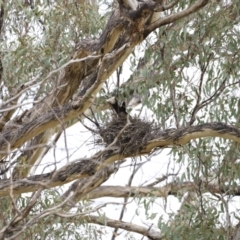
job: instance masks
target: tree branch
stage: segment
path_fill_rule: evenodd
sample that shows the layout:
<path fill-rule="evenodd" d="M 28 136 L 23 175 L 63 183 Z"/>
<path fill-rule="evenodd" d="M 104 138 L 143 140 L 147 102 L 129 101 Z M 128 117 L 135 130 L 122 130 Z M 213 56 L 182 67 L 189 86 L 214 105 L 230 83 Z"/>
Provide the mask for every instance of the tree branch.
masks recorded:
<path fill-rule="evenodd" d="M 3 180 L 0 181 L 0 196 L 4 196 L 9 194 L 9 189 L 12 189 L 13 193 L 16 194 L 35 191 L 38 189 L 39 185 L 48 188 L 59 186 L 77 179 L 91 176 L 95 174 L 96 172 L 110 164 L 128 157 L 135 157 L 151 153 L 156 148 L 162 148 L 174 145 L 183 145 L 194 139 L 208 137 L 219 137 L 235 141 L 240 143 L 240 130 L 235 127 L 220 123 L 208 123 L 196 126 L 191 126 L 179 129 L 170 129 L 158 132 L 156 138 L 149 140 L 143 148 L 142 151 L 133 155 L 120 155 L 118 146 L 112 146 L 111 148 L 107 148 L 101 151 L 90 158 L 77 159 L 56 171 L 40 175 L 31 176 L 25 179 Z"/>
<path fill-rule="evenodd" d="M 180 190 L 182 194 L 183 193 L 196 191 L 199 187 L 199 183 L 191 182 L 187 182 L 179 183 L 173 182 L 161 187 L 137 187 L 131 186 L 133 187 L 127 186 L 109 186 L 107 185 L 98 187 L 92 191 L 87 195 L 87 199 L 97 199 L 103 197 L 123 198 L 126 197 L 138 197 L 140 198 L 145 197 L 149 197 L 153 196 L 158 198 L 167 197 L 168 195 L 172 195 L 177 196 Z M 230 186 L 220 185 L 216 183 L 212 184 L 207 182 L 202 181 L 201 188 L 201 194 L 209 192 L 217 194 L 225 194 L 235 196 L 240 196 L 240 184 L 234 188 Z"/>
<path fill-rule="evenodd" d="M 208 0 L 200 0 L 198 1 L 188 8 L 182 11 L 171 15 L 164 18 L 158 20 L 154 22 L 145 29 L 145 33 L 144 35 L 146 36 L 157 28 L 163 26 L 181 19 L 188 16 L 193 13 L 196 12 L 208 4 Z"/>
<path fill-rule="evenodd" d="M 156 240 L 161 240 L 162 238 L 160 232 L 155 229 L 150 229 L 147 227 L 140 226 L 135 224 L 117 220 L 112 219 L 105 217 L 101 218 L 103 217 L 89 215 L 89 216 L 84 217 L 84 221 L 85 220 L 89 223 L 94 223 L 100 225 L 106 226 L 114 228 L 119 228 L 132 232 L 138 233 L 149 238 L 149 239 Z"/>

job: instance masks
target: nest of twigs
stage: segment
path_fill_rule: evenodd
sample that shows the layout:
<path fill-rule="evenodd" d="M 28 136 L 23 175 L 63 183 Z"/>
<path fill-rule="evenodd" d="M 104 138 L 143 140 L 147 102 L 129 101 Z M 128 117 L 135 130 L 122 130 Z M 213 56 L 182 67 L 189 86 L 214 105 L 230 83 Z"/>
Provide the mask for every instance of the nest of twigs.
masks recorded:
<path fill-rule="evenodd" d="M 111 144 L 120 148 L 120 154 L 125 155 L 133 155 L 139 153 L 143 148 L 147 141 L 151 139 L 154 132 L 153 123 L 142 120 L 138 118 L 124 117 L 117 117 L 106 123 L 97 131 L 98 135 L 96 141 L 97 144 L 105 144 L 103 145 L 108 146 Z"/>

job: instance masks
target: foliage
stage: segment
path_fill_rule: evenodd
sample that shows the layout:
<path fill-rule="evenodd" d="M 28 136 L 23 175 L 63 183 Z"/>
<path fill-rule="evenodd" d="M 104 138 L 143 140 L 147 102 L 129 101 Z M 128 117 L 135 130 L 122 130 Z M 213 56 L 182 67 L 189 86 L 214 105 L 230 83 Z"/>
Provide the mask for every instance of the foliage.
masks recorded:
<path fill-rule="evenodd" d="M 174 1 L 106 1 L 98 0 L 47 1 L 26 0 L 22 1 L 1 1 L 0 22 L 1 39 L 0 90 L 0 143 L 1 158 L 0 203 L 0 239 L 113 239 L 140 239 L 138 234 L 149 239 L 239 239 L 239 208 L 236 203 L 240 192 L 239 144 L 240 140 L 239 120 L 240 38 L 240 11 L 238 0 L 226 1 L 188 1 L 184 0 Z M 121 119 L 120 129 L 118 116 L 106 100 L 114 95 L 119 104 L 131 102 L 135 97 L 142 101 L 137 108 L 127 110 L 131 117 Z M 153 16 L 162 4 L 159 12 L 158 21 L 152 21 Z M 189 12 L 185 12 L 196 3 L 203 4 Z M 104 143 L 101 147 L 94 145 L 103 138 Z M 132 222 L 130 212 L 136 217 Z M 127 127 L 132 130 L 126 134 Z M 126 152 L 126 146 L 132 146 Z M 115 185 L 113 179 L 119 179 Z M 136 9 L 131 5 L 138 4 Z M 73 140 L 70 135 L 72 130 Z"/>

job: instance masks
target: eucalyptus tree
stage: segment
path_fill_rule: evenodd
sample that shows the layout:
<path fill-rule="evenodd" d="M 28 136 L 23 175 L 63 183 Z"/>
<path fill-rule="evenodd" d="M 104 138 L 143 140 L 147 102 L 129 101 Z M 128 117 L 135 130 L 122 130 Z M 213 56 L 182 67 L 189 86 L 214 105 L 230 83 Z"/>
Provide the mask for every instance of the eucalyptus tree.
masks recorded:
<path fill-rule="evenodd" d="M 158 239 L 239 239 L 239 209 L 235 202 L 240 193 L 238 147 L 240 140 L 239 119 L 239 48 L 240 44 L 239 19 L 240 8 L 237 0 L 228 1 L 216 0 L 175 0 L 171 1 L 155 0 L 128 0 L 108 1 L 94 0 L 50 1 L 35 0 L 9 1 L 2 0 L 0 15 L 1 50 L 0 61 L 0 94 L 1 98 L 0 123 L 1 178 L 0 183 L 1 208 L 0 239 L 94 239 L 121 238 L 126 239 L 139 238 Z M 88 157 L 80 141 L 75 159 L 71 159 L 68 131 L 76 126 L 87 131 L 94 136 Z M 125 209 L 133 200 L 138 207 L 144 206 L 146 219 L 152 223 L 146 225 L 123 220 Z M 152 160 L 160 162 L 164 158 L 169 160 L 169 167 L 156 169 L 155 179 L 148 178 L 147 166 Z M 129 180 L 127 184 L 103 184 L 115 173 Z M 168 208 L 158 209 L 155 202 L 160 201 L 167 206 L 170 198 L 174 198 L 179 208 L 171 212 Z M 118 198 L 124 199 L 118 203 L 122 208 L 120 216 L 112 215 L 108 207 Z M 133 180 L 138 171 L 144 171 L 146 178 L 142 185 L 134 185 Z M 65 160 L 56 154 L 59 141 L 64 143 Z M 96 204 L 101 197 L 112 197 L 113 201 Z M 81 132 L 75 132 L 82 141 L 89 142 Z M 131 111 L 134 102 L 140 105 L 139 111 Z M 132 172 L 121 167 L 127 163 Z M 119 110 L 125 113 L 120 117 Z"/>

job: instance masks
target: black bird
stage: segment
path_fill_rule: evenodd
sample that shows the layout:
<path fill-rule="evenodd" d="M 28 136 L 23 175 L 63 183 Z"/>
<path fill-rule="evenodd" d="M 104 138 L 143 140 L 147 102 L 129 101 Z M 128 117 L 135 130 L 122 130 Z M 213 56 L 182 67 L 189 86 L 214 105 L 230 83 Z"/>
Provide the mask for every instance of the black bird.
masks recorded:
<path fill-rule="evenodd" d="M 128 114 L 126 110 L 126 104 L 124 101 L 121 106 L 119 104 L 117 99 L 115 98 L 117 97 L 113 97 L 107 100 L 107 101 L 110 105 L 114 111 L 115 111 L 118 116 L 125 116 L 123 115 L 127 116 Z"/>

